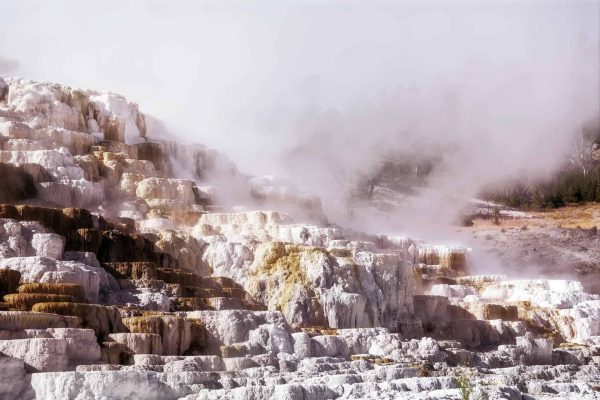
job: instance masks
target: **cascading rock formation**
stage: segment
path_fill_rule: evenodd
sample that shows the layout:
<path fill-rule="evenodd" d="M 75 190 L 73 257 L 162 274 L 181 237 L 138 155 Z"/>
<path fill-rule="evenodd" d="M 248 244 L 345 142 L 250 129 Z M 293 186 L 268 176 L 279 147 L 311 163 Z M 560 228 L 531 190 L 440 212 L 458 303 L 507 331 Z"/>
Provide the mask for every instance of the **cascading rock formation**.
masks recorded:
<path fill-rule="evenodd" d="M 20 79 L 0 78 L 0 241 L 0 399 L 316 399 L 462 399 L 466 390 L 491 399 L 598 398 L 600 381 L 600 296 L 585 292 L 580 282 L 563 280 L 510 280 L 498 275 L 471 276 L 469 248 L 442 246 L 404 237 L 372 236 L 327 225 L 318 200 L 268 177 L 248 177 L 238 172 L 234 164 L 217 152 L 200 145 L 186 145 L 162 139 L 136 104 L 118 95 Z M 234 185 L 252 201 L 236 208 L 219 205 L 220 183 Z M 279 205 L 301 209 L 310 224 L 283 211 Z"/>

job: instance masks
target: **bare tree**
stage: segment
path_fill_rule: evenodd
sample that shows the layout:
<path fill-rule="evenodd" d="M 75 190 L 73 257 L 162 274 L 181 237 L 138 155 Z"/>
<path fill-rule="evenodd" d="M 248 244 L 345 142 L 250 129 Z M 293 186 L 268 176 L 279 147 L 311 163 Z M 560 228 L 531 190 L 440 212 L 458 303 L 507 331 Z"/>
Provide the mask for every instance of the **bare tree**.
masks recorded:
<path fill-rule="evenodd" d="M 598 146 L 594 137 L 582 127 L 581 128 L 573 140 L 573 152 L 569 157 L 569 161 L 582 172 L 583 176 L 586 177 L 594 165 L 595 159 L 595 154 L 598 149 Z"/>

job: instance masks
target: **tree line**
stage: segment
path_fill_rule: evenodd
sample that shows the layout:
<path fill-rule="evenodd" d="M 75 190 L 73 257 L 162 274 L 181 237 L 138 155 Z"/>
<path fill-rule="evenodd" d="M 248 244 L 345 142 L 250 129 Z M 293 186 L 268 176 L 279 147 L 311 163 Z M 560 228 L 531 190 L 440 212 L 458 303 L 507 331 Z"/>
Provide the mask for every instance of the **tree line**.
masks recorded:
<path fill-rule="evenodd" d="M 571 146 L 567 151 L 562 165 L 550 178 L 541 180 L 514 180 L 484 191 L 483 195 L 485 199 L 504 204 L 511 207 L 531 209 L 560 207 L 569 204 L 591 202 L 600 202 L 600 118 L 583 124 L 572 140 Z"/>

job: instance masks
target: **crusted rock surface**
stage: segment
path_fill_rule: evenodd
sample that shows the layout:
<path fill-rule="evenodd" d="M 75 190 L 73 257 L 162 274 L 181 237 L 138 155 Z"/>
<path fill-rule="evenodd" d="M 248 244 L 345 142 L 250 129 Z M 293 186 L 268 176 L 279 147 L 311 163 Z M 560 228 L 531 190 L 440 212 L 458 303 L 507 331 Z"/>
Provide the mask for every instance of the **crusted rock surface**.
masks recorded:
<path fill-rule="evenodd" d="M 371 236 L 327 224 L 319 200 L 274 177 L 247 177 L 222 155 L 203 146 L 167 141 L 157 137 L 136 104 L 118 95 L 20 79 L 0 78 L 0 174 L 14 177 L 0 184 L 0 351 L 0 399 L 336 399 L 462 399 L 467 391 L 474 398 L 505 399 L 600 398 L 600 298 L 575 279 L 512 279 L 497 275 L 472 276 L 471 249 L 427 243 L 406 237 Z M 259 205 L 259 210 L 218 204 L 234 188 L 241 203 Z"/>

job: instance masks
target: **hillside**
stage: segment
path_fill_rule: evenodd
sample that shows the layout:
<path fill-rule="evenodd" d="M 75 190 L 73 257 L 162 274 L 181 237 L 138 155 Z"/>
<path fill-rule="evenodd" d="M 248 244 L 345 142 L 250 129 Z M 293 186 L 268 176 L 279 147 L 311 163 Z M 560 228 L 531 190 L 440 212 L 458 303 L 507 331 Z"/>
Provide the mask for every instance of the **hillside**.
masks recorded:
<path fill-rule="evenodd" d="M 374 235 L 329 224 L 319 199 L 282 179 L 244 175 L 227 156 L 199 144 L 186 144 L 164 133 L 135 103 L 116 94 L 14 78 L 0 78 L 0 165 L 2 196 L 0 212 L 0 399 L 297 399 L 464 398 L 465 391 L 492 399 L 548 398 L 555 396 L 597 399 L 600 346 L 600 294 L 589 276 L 597 276 L 597 269 L 560 280 L 541 270 L 527 277 L 481 274 L 472 248 L 391 235 Z M 537 242 L 557 266 L 569 260 L 594 263 L 597 231 L 569 228 L 579 219 L 595 226 L 596 211 L 585 208 L 534 215 L 531 219 L 502 221 L 499 227 L 482 220 L 466 230 L 505 255 L 509 265 Z M 560 231 L 571 236 L 563 242 Z"/>

